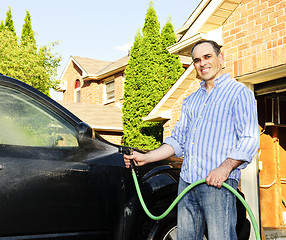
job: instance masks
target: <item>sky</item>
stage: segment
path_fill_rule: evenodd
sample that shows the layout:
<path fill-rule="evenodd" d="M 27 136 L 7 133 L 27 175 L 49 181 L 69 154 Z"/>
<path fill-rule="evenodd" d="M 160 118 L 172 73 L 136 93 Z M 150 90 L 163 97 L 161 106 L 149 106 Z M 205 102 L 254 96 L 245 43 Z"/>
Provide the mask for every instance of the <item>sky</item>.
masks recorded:
<path fill-rule="evenodd" d="M 142 29 L 147 11 L 150 3 L 150 0 L 111 0 L 107 1 L 91 0 L 51 0 L 47 1 L 31 0 L 2 0 L 0 3 L 0 19 L 5 22 L 7 10 L 11 7 L 12 15 L 15 29 L 18 36 L 20 37 L 27 9 L 31 16 L 32 27 L 35 34 L 36 42 L 38 46 L 50 45 L 57 40 L 60 44 L 52 48 L 54 54 L 59 54 L 62 58 L 61 65 L 58 70 L 58 78 L 59 78 L 69 60 L 70 56 L 78 56 L 108 61 L 115 61 L 127 55 L 128 51 L 132 45 L 137 31 Z M 153 0 L 153 5 L 160 23 L 161 29 L 166 23 L 169 16 L 175 30 L 181 28 L 198 5 L 201 0 Z M 57 100 L 61 99 L 61 95 L 51 91 L 52 98 Z"/>

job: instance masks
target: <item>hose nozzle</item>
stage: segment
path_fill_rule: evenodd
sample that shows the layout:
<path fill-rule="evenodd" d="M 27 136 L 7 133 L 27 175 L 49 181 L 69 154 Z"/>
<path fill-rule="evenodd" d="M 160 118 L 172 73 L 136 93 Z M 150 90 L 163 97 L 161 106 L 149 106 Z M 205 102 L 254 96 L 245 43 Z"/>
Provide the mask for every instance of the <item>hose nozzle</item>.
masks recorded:
<path fill-rule="evenodd" d="M 132 155 L 133 153 L 133 149 L 129 147 L 123 147 L 123 146 L 119 148 L 119 152 L 123 153 L 127 155 Z M 130 159 L 130 164 L 132 173 L 133 172 L 135 172 L 135 167 L 134 160 L 132 159 Z"/>

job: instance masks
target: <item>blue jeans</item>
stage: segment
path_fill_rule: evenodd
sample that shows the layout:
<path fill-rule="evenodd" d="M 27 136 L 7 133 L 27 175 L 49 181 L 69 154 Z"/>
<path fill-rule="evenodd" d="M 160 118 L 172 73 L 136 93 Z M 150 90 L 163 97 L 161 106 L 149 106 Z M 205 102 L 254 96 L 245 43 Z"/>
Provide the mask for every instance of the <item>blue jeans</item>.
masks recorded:
<path fill-rule="evenodd" d="M 207 226 L 208 238 L 210 240 L 237 240 L 236 227 L 237 218 L 236 207 L 236 196 L 224 187 L 219 188 L 205 184 L 200 184 L 188 192 L 178 203 L 178 240 L 202 240 L 205 229 L 205 222 Z M 182 192 L 189 184 L 185 182 L 180 178 L 178 193 Z M 237 190 L 238 183 L 235 179 L 229 179 L 225 182 Z"/>

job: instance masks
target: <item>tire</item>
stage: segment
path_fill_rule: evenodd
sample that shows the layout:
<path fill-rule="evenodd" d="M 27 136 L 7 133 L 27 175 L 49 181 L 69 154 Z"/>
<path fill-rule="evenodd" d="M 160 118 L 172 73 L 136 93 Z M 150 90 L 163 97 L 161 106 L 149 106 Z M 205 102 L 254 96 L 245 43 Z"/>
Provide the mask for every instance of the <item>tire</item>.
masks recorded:
<path fill-rule="evenodd" d="M 177 238 L 176 234 L 177 228 L 177 207 L 175 207 L 166 217 L 161 220 L 157 221 L 150 219 L 146 214 L 142 212 L 140 216 L 144 218 L 142 218 L 138 221 L 140 228 L 135 233 L 136 239 L 141 240 L 176 240 Z M 175 198 L 177 196 L 175 195 L 171 196 L 166 196 L 162 199 L 158 200 L 154 203 L 149 204 L 150 208 L 150 212 L 156 216 L 161 215 L 170 205 Z M 169 238 L 166 236 L 170 236 Z"/>
<path fill-rule="evenodd" d="M 174 210 L 174 212 L 172 212 L 163 219 L 155 223 L 150 230 L 148 237 L 145 239 L 150 240 L 177 240 L 177 214 Z M 204 236 L 203 240 L 207 240 L 206 236 Z"/>
<path fill-rule="evenodd" d="M 159 221 L 155 222 L 151 228 L 147 237 L 148 240 L 177 240 L 177 215 L 175 211 L 173 211 L 169 214 L 163 219 Z"/>

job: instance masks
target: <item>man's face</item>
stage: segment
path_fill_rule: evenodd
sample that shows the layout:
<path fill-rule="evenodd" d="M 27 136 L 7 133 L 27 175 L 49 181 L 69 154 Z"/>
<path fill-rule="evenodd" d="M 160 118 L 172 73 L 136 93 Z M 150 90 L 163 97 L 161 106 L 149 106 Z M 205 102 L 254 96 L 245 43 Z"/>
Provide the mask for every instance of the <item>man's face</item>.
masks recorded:
<path fill-rule="evenodd" d="M 193 55 L 192 55 L 194 63 L 194 66 L 198 74 L 203 80 L 208 81 L 213 81 L 217 78 L 223 74 L 222 69 L 223 60 L 223 56 L 221 52 L 218 56 L 217 56 L 211 44 L 209 43 L 202 43 L 195 47 L 193 51 Z"/>

